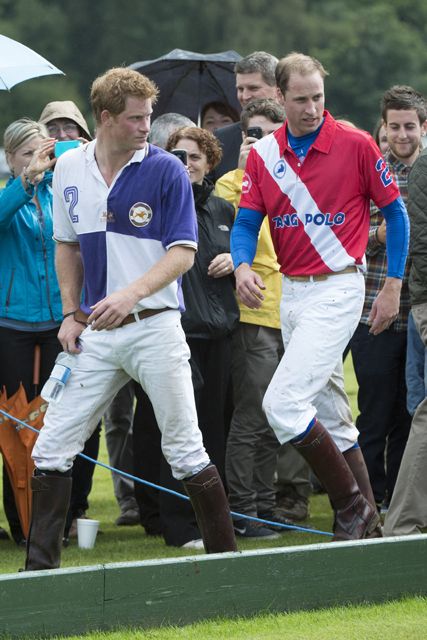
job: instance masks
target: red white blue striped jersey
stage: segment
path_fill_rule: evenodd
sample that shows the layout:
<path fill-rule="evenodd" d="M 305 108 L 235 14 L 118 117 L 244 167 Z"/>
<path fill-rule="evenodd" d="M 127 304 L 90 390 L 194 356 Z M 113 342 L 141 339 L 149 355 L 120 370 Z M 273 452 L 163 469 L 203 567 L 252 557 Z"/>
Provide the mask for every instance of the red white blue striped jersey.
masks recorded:
<path fill-rule="evenodd" d="M 364 255 L 368 239 L 371 199 L 381 209 L 399 197 L 399 191 L 377 146 L 369 134 L 338 122 L 325 110 L 325 119 L 319 134 L 307 153 L 305 160 L 301 162 L 287 143 L 287 123 L 278 130 L 255 143 L 249 155 L 245 172 L 240 207 L 257 211 L 268 215 L 273 242 L 281 271 L 289 275 L 312 275 L 340 271 L 353 264 L 364 266 Z"/>

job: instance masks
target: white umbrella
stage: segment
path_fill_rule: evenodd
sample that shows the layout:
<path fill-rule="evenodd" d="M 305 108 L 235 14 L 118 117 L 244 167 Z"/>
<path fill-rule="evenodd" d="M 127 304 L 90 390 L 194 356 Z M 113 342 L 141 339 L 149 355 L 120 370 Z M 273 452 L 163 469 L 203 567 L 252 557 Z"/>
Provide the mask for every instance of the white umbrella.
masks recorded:
<path fill-rule="evenodd" d="M 22 44 L 3 35 L 0 35 L 0 90 L 9 90 L 15 85 L 26 80 L 37 77 L 47 75 L 60 74 L 64 75 L 62 71 L 57 68 L 41 56 L 31 49 Z"/>

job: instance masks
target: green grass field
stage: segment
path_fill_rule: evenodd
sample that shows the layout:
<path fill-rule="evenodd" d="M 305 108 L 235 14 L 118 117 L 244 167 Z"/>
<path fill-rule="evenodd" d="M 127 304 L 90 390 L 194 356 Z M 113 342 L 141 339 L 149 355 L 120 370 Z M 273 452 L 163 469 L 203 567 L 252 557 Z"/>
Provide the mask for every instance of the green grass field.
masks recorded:
<path fill-rule="evenodd" d="M 183 627 L 173 627 L 141 631 L 134 629 L 108 633 L 93 633 L 84 637 L 93 640 L 225 640 L 302 640 L 425 640 L 427 624 L 427 600 L 423 598 L 415 598 L 396 602 L 383 604 L 341 608 L 298 613 L 258 616 L 250 619 L 224 620 L 211 621 Z M 82 636 L 73 636 L 68 640 L 75 640 Z"/>
<path fill-rule="evenodd" d="M 358 640 L 371 639 L 414 640 L 427 638 L 427 601 L 420 599 L 412 599 L 381 606 L 351 607 L 342 609 L 282 615 L 269 615 L 247 620 L 223 620 L 184 627 L 145 631 L 130 630 L 111 633 L 93 633 L 85 637 L 101 640 L 137 639 L 168 640 L 184 637 L 189 640 L 223 638 L 253 640 L 257 639 L 333 640 L 341 638 Z M 95 548 L 91 550 L 80 550 L 74 540 L 63 552 L 62 567 L 84 566 L 102 563 L 133 561 L 157 558 L 187 556 L 190 552 L 166 546 L 161 538 L 146 537 L 141 527 L 116 527 L 113 522 L 120 512 L 114 498 L 110 472 L 101 467 L 96 467 L 93 488 L 90 498 L 89 516 L 101 520 L 100 531 Z M 277 540 L 267 542 L 239 540 L 239 549 L 243 550 L 322 542 L 327 543 L 327 537 L 299 532 L 286 532 Z M 311 514 L 307 526 L 325 531 L 331 531 L 331 511 L 327 497 L 321 495 L 311 498 Z M 9 541 L 0 541 L 0 573 L 13 573 L 24 565 L 24 552 Z M 356 415 L 356 397 L 357 389 L 350 359 L 346 363 L 346 384 L 353 410 Z M 107 462 L 105 444 L 102 437 L 100 460 Z M 0 524 L 5 525 L 5 516 L 0 505 Z"/>

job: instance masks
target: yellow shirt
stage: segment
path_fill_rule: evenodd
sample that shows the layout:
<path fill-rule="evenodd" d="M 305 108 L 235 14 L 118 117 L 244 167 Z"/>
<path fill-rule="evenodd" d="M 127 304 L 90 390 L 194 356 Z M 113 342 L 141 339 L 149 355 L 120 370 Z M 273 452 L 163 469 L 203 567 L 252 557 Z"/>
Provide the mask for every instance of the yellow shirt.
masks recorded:
<path fill-rule="evenodd" d="M 264 300 L 260 309 L 250 309 L 238 300 L 240 312 L 240 321 L 257 325 L 280 329 L 280 321 L 281 275 L 271 237 L 267 215 L 262 224 L 259 235 L 257 249 L 252 268 L 262 279 L 266 287 L 263 291 Z M 223 198 L 232 204 L 237 212 L 241 194 L 241 188 L 244 171 L 239 168 L 224 175 L 216 182 L 215 191 L 216 195 Z"/>

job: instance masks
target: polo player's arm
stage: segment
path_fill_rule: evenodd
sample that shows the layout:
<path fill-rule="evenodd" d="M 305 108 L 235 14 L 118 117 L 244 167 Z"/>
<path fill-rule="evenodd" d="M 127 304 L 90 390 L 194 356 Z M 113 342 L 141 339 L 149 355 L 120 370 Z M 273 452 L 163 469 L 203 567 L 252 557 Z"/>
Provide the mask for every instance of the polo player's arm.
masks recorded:
<path fill-rule="evenodd" d="M 116 328 L 122 321 L 132 310 L 139 301 L 152 295 L 170 284 L 191 268 L 194 262 L 195 248 L 183 245 L 173 245 L 159 261 L 141 277 L 131 283 L 126 287 L 109 295 L 92 306 L 93 310 L 88 320 L 93 329 L 99 330 Z"/>
<path fill-rule="evenodd" d="M 58 242 L 56 248 L 55 261 L 55 265 L 60 288 L 63 312 L 65 316 L 79 308 L 83 281 L 83 268 L 79 243 L 72 243 Z M 62 323 L 58 334 L 58 338 L 64 350 L 73 353 L 77 353 L 81 350 L 78 345 L 78 339 L 84 328 L 81 324 L 75 321 L 72 315 L 65 318 Z"/>

